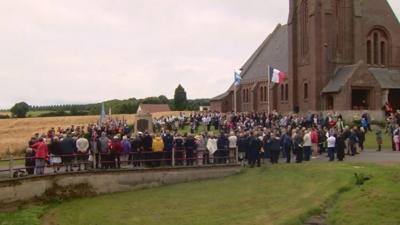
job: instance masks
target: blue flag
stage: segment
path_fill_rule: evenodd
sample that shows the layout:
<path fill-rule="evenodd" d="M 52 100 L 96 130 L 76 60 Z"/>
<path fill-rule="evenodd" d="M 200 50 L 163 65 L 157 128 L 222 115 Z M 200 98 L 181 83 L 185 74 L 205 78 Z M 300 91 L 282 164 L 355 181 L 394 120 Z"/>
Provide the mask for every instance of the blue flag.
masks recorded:
<path fill-rule="evenodd" d="M 239 73 L 240 72 L 235 71 L 234 74 L 234 83 L 236 86 L 240 84 L 242 78 L 241 77 Z"/>

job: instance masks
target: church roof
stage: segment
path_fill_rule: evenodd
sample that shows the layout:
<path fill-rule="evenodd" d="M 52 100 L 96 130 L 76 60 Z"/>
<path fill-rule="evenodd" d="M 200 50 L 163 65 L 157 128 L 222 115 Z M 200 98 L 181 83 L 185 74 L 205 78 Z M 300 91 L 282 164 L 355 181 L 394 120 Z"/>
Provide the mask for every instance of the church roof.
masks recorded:
<path fill-rule="evenodd" d="M 282 25 L 278 24 L 274 31 L 269 35 L 241 68 L 242 82 L 251 82 L 257 80 L 266 80 L 267 78 L 268 66 L 271 66 L 288 74 L 289 47 L 288 30 L 288 25 Z"/>
<path fill-rule="evenodd" d="M 339 92 L 344 85 L 346 85 L 347 81 L 349 80 L 360 65 L 359 63 L 357 64 L 344 66 L 336 70 L 335 74 L 325 87 L 323 88 L 322 93 L 332 93 Z M 382 89 L 400 89 L 400 70 L 390 70 L 386 68 L 368 68 L 368 70 L 373 76 L 377 81 Z"/>
<path fill-rule="evenodd" d="M 399 89 L 400 87 L 400 71 L 398 70 L 391 70 L 384 68 L 370 68 L 369 70 L 376 79 L 380 85 L 382 89 Z"/>
<path fill-rule="evenodd" d="M 211 99 L 211 101 L 216 101 L 221 100 L 228 96 L 230 91 L 230 88 L 228 91 L 224 92 L 224 93 L 217 96 Z"/>
<path fill-rule="evenodd" d="M 242 79 L 241 83 L 250 83 L 256 81 L 263 80 L 267 80 L 267 76 L 268 66 L 271 66 L 288 74 L 289 54 L 289 44 L 288 29 L 288 25 L 282 25 L 278 24 L 274 30 L 262 43 L 241 68 L 241 73 Z M 229 92 L 233 90 L 234 86 L 232 84 L 226 92 L 211 99 L 215 101 L 220 100 L 227 96 Z"/>
<path fill-rule="evenodd" d="M 168 104 L 140 104 L 137 111 L 138 115 L 140 113 L 150 113 L 163 112 L 167 112 L 171 111 L 171 110 Z"/>
<path fill-rule="evenodd" d="M 347 82 L 358 67 L 358 64 L 354 64 L 356 65 L 350 65 L 344 66 L 336 70 L 336 72 L 333 77 L 324 88 L 323 87 L 322 93 L 332 93 L 339 92 L 340 90 Z"/>

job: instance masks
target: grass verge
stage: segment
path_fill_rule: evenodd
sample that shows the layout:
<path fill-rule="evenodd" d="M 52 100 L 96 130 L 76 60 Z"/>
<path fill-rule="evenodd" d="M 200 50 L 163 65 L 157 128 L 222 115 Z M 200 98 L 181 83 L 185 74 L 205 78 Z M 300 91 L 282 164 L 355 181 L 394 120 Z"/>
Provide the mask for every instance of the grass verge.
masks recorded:
<path fill-rule="evenodd" d="M 246 225 L 289 225 L 303 224 L 306 219 L 313 215 L 320 214 L 325 207 L 331 208 L 328 212 L 328 224 L 400 224 L 400 217 L 396 211 L 400 206 L 400 177 L 398 173 L 400 166 L 385 166 L 361 163 L 332 163 L 315 162 L 307 164 L 282 164 L 274 166 L 269 165 L 254 169 L 245 169 L 242 173 L 229 177 L 219 179 L 166 186 L 157 188 L 107 195 L 91 198 L 74 199 L 46 208 L 42 206 L 7 214 L 0 214 L 0 225 L 24 224 L 23 221 L 31 221 L 27 224 L 40 224 L 39 218 L 43 215 L 42 224 L 73 224 L 77 225 L 128 224 L 143 224 L 150 225 L 154 224 L 177 225 L 221 225 L 225 224 Z M 361 173 L 369 175 L 372 179 L 359 188 L 355 184 L 354 173 Z"/>

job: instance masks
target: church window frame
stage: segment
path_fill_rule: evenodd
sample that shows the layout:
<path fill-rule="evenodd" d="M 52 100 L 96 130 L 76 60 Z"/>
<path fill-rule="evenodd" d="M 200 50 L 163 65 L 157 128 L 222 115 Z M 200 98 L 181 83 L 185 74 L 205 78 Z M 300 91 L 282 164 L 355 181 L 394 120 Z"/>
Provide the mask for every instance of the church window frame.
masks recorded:
<path fill-rule="evenodd" d="M 304 82 L 303 85 L 303 96 L 305 101 L 307 101 L 309 97 L 309 87 L 308 82 Z"/>
<path fill-rule="evenodd" d="M 366 59 L 367 63 L 371 66 L 380 67 L 385 67 L 389 65 L 390 53 L 389 54 L 390 48 L 390 37 L 386 29 L 379 27 L 373 27 L 375 28 L 371 29 L 367 36 L 366 41 Z"/>

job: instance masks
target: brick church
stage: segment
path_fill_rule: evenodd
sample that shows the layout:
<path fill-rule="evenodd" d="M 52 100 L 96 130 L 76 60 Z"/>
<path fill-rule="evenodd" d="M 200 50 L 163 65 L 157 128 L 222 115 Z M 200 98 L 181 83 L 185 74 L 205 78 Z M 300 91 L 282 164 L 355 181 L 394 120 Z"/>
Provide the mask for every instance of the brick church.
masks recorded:
<path fill-rule="evenodd" d="M 400 109 L 400 24 L 387 0 L 289 0 L 290 10 L 287 25 L 278 25 L 241 68 L 241 83 L 236 88 L 237 111 L 258 112 L 267 111 L 268 101 L 271 108 L 282 112 L 291 111 L 300 112 L 334 110 L 340 111 L 353 110 L 380 110 L 387 101 L 396 109 Z M 226 92 L 211 99 L 211 109 L 223 112 L 232 111 L 234 106 L 234 86 L 232 85 Z M 283 84 L 271 85 L 269 101 L 267 95 L 267 77 L 268 65 L 285 72 L 288 77 Z"/>

